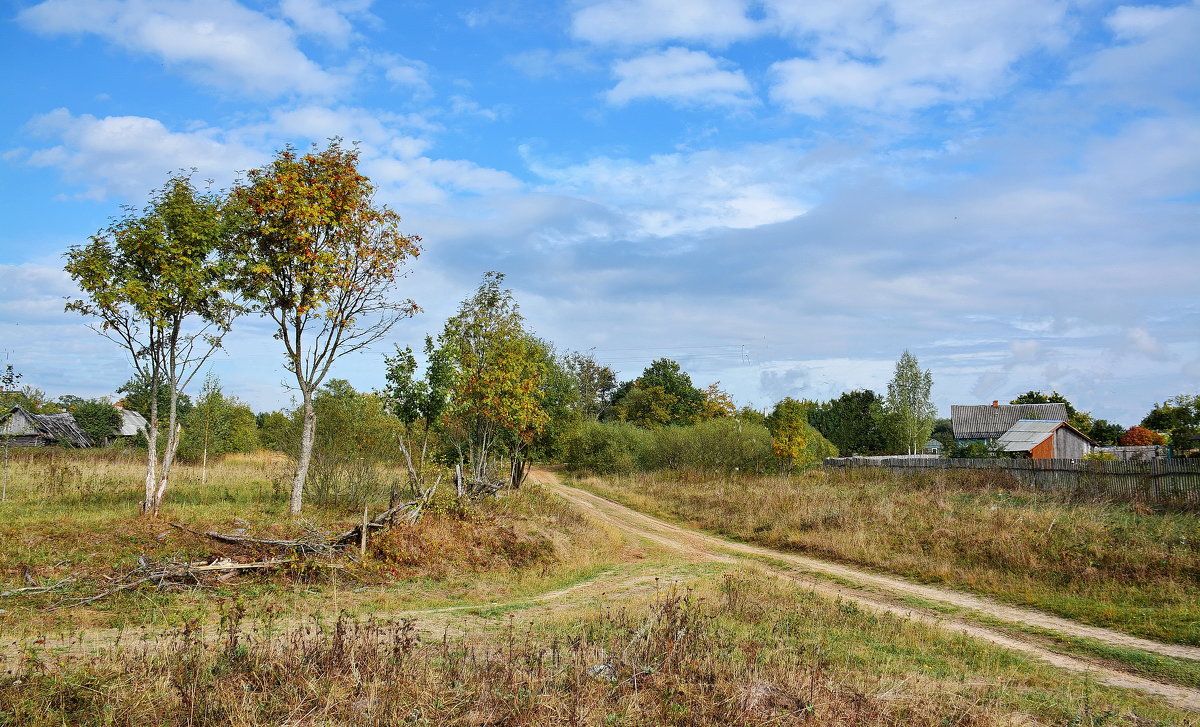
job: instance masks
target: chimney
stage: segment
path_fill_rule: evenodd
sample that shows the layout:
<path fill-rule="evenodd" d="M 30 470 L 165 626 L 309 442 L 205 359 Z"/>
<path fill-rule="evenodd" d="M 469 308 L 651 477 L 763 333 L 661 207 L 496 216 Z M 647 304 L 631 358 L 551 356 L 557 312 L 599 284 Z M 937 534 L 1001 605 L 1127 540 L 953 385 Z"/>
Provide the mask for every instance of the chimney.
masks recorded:
<path fill-rule="evenodd" d="M 998 407 L 998 400 L 994 400 L 992 403 L 993 408 L 994 407 Z"/>

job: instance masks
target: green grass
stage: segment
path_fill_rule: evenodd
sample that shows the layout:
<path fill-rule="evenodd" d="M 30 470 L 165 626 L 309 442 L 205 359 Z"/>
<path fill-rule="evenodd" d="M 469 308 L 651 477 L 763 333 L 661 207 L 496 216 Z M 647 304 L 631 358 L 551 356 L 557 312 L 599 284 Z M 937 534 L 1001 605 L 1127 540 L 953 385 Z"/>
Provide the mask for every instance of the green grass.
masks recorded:
<path fill-rule="evenodd" d="M 988 471 L 933 472 L 907 477 L 869 469 L 830 473 L 818 470 L 788 478 L 728 478 L 665 474 L 604 478 L 580 478 L 577 484 L 641 510 L 720 535 L 902 575 L 920 581 L 972 591 L 1085 622 L 1169 642 L 1200 644 L 1200 513 L 1180 511 L 1156 512 L 1134 505 L 1074 501 L 1020 488 L 1002 474 Z"/>

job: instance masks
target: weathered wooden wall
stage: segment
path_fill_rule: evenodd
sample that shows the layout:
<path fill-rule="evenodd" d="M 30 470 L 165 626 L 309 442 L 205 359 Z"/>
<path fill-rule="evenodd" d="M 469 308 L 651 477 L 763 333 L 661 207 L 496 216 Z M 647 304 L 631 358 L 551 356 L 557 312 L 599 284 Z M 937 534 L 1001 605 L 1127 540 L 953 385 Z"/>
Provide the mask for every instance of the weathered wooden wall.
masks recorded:
<path fill-rule="evenodd" d="M 1085 461 L 1062 459 L 959 459 L 894 457 L 854 458 L 826 458 L 824 466 L 846 468 L 881 467 L 897 472 L 913 471 L 921 469 L 1002 469 L 1009 472 L 1022 483 L 1042 490 L 1065 491 L 1086 495 L 1168 504 L 1200 505 L 1200 460 L 1100 461 Z"/>

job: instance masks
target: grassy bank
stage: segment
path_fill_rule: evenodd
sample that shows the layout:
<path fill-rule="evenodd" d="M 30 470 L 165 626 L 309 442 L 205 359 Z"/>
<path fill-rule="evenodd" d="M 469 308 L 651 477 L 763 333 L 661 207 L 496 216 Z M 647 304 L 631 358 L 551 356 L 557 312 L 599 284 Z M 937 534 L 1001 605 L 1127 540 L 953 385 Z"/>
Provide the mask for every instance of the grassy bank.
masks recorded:
<path fill-rule="evenodd" d="M 148 586 L 115 595 L 82 608 L 50 610 L 65 599 L 96 594 L 144 560 L 198 562 L 223 557 L 245 562 L 274 554 L 249 547 L 225 544 L 169 526 L 168 520 L 198 531 L 211 530 L 290 539 L 311 530 L 339 533 L 361 520 L 361 507 L 306 506 L 302 521 L 287 518 L 284 490 L 290 471 L 289 461 L 275 454 L 232 455 L 210 465 L 203 478 L 199 467 L 179 467 L 160 521 L 138 516 L 142 464 L 135 451 L 49 451 L 12 453 L 8 502 L 0 508 L 0 592 L 73 579 L 63 587 L 48 593 L 0 598 L 0 629 L 11 635 L 69 632 L 80 628 L 178 624 L 199 616 L 212 617 L 219 600 L 241 597 L 253 618 L 280 611 L 299 616 L 332 608 L 361 613 L 503 599 L 560 587 L 593 574 L 614 560 L 621 544 L 615 535 L 600 530 L 558 498 L 535 486 L 494 500 L 466 505 L 456 502 L 445 486 L 419 523 L 400 526 L 372 541 L 366 558 L 308 565 L 265 574 L 245 572 L 190 588 Z M 373 513 L 386 507 L 385 493 L 370 504 Z"/>
<path fill-rule="evenodd" d="M 578 479 L 580 485 L 629 505 L 729 537 L 851 563 L 980 593 L 1076 619 L 1166 641 L 1200 645 L 1200 514 L 1184 512 L 1156 512 L 1142 506 L 1077 501 L 1021 488 L 1002 472 L 954 471 L 898 475 L 883 471 L 828 472 L 820 469 L 789 478 L 714 478 L 663 474 Z"/>
<path fill-rule="evenodd" d="M 1194 715 L 1055 671 L 1003 650 L 901 619 L 865 614 L 850 606 L 823 600 L 785 582 L 742 571 L 693 584 L 693 589 L 663 588 L 649 600 L 569 613 L 535 623 L 512 620 L 498 630 L 459 637 L 423 639 L 411 622 L 336 620 L 288 627 L 246 626 L 236 605 L 227 610 L 220 633 L 210 634 L 188 625 L 161 638 L 91 655 L 25 654 L 0 665 L 0 725 L 262 724 L 461 725 L 778 725 L 937 726 L 1066 725 L 1147 727 L 1194 724 Z"/>

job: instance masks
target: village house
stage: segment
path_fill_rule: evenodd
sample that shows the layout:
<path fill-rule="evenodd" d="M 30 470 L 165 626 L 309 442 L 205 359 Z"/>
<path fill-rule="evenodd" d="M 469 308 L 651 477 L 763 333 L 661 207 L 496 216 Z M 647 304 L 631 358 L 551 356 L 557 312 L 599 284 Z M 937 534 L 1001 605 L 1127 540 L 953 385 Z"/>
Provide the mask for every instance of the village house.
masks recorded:
<path fill-rule="evenodd" d="M 36 447 L 54 445 L 69 447 L 92 447 L 93 442 L 69 413 L 47 414 L 34 414 L 19 406 L 15 406 L 0 419 L 0 436 L 8 446 L 27 447 Z"/>
<path fill-rule="evenodd" d="M 1088 437 L 1067 423 L 1066 405 L 1061 403 L 1000 405 L 996 400 L 990 405 L 951 405 L 951 422 L 955 439 L 961 444 L 976 442 L 993 442 L 1004 451 L 1014 456 L 1038 459 L 1078 459 L 1094 451 L 1097 445 Z"/>
<path fill-rule="evenodd" d="M 990 405 L 951 405 L 951 420 L 954 437 L 959 444 L 968 444 L 972 442 L 987 442 L 997 440 L 1008 431 L 1020 420 L 1046 420 L 1066 422 L 1068 418 L 1066 405 L 1061 403 L 1001 405 L 996 400 Z"/>
<path fill-rule="evenodd" d="M 144 416 L 139 412 L 124 408 L 119 403 L 115 407 L 121 416 L 121 422 L 117 430 L 114 435 L 114 439 L 131 440 L 139 434 L 147 435 L 148 429 L 148 423 Z"/>

